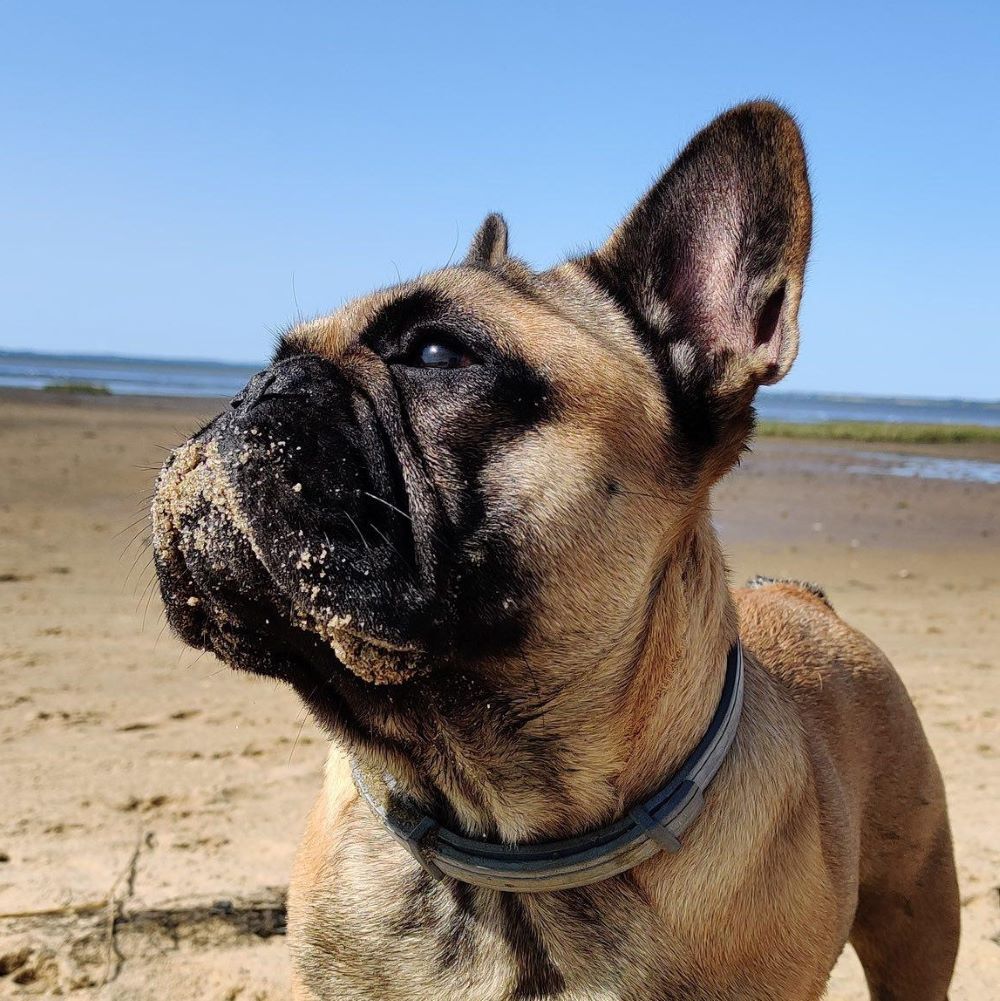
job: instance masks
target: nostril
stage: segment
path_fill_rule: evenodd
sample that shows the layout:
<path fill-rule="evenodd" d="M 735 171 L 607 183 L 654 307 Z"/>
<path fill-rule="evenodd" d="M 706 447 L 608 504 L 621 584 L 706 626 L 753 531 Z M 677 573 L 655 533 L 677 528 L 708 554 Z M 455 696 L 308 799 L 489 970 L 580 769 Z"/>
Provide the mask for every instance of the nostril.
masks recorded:
<path fill-rule="evenodd" d="M 317 377 L 317 362 L 306 361 L 301 355 L 278 363 L 271 368 L 256 374 L 244 388 L 231 399 L 230 404 L 231 409 L 248 414 L 265 401 L 277 399 L 305 398 L 310 395 L 310 386 Z"/>
<path fill-rule="evenodd" d="M 280 399 L 307 398 L 309 394 L 305 392 L 296 392 L 277 391 L 262 393 L 253 401 L 248 409 L 252 409 L 266 400 L 275 399 Z"/>
<path fill-rule="evenodd" d="M 270 373 L 256 388 L 246 410 L 251 411 L 267 396 L 267 391 L 274 383 L 277 377 L 274 373 Z"/>
<path fill-rule="evenodd" d="M 278 377 L 272 371 L 257 387 L 249 404 L 246 409 L 251 411 L 258 403 L 267 398 L 268 394 L 267 390 L 273 385 Z"/>
<path fill-rule="evenodd" d="M 230 402 L 230 408 L 238 410 L 245 405 L 248 411 L 253 409 L 265 396 L 268 389 L 275 383 L 276 375 L 270 371 L 266 373 L 258 373 Z"/>

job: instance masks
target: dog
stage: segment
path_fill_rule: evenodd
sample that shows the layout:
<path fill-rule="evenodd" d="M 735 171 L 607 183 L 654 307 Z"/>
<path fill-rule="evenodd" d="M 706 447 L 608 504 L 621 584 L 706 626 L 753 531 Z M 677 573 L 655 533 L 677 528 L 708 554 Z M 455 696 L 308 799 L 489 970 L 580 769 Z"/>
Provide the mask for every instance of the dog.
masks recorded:
<path fill-rule="evenodd" d="M 811 199 L 800 131 L 787 111 L 764 101 L 734 107 L 700 131 L 600 248 L 538 273 L 508 254 L 505 221 L 488 215 L 463 262 L 363 298 L 284 334 L 272 362 L 217 417 L 168 458 L 158 480 L 152 511 L 156 568 L 171 627 L 191 646 L 211 650 L 232 667 L 289 682 L 334 740 L 323 790 L 308 822 L 289 891 L 289 935 L 297 999 L 605 1000 L 819 999 L 844 944 L 851 942 L 879 1001 L 938 1001 L 946 997 L 960 933 L 956 876 L 942 780 L 908 695 L 885 655 L 838 616 L 818 587 L 764 578 L 733 592 L 710 514 L 710 489 L 749 446 L 755 390 L 785 376 L 798 350 L 797 316 L 811 234 Z"/>

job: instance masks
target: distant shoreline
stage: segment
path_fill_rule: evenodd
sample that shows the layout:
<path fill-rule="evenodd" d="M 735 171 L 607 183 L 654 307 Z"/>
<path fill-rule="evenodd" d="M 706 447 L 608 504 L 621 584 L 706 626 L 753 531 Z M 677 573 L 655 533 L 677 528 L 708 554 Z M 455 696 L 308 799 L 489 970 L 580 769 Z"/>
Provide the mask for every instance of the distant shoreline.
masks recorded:
<path fill-rule="evenodd" d="M 761 419 L 757 423 L 756 437 L 823 442 L 840 442 L 890 445 L 904 449 L 908 446 L 985 446 L 993 459 L 992 446 L 1000 446 L 1000 427 L 971 424 L 932 424 L 917 422 L 847 420 L 802 422 Z M 31 404 L 95 408 L 131 408 L 145 410 L 170 410 L 209 415 L 216 413 L 226 405 L 228 396 L 146 394 L 97 392 L 85 386 L 78 391 L 67 385 L 59 385 L 56 390 L 0 386 L 0 405 L 6 401 Z"/>
<path fill-rule="evenodd" d="M 92 392 L 119 395 L 136 395 L 231 398 L 267 361 L 241 362 L 86 354 L 57 354 L 0 348 L 0 387 L 40 389 L 71 383 L 89 385 Z M 765 387 L 758 396 L 757 407 L 761 420 L 797 424 L 828 422 L 910 423 L 917 424 L 963 424 L 1000 427 L 1000 399 L 967 399 L 940 396 L 922 397 L 896 393 L 869 395 L 848 391 L 808 392 L 782 387 Z"/>
<path fill-rule="evenodd" d="M 165 410 L 214 413 L 219 411 L 228 401 L 229 397 L 221 396 L 121 393 L 96 394 L 91 392 L 47 391 L 43 388 L 26 388 L 0 385 L 0 407 L 6 402 L 33 405 L 52 406 Z"/>

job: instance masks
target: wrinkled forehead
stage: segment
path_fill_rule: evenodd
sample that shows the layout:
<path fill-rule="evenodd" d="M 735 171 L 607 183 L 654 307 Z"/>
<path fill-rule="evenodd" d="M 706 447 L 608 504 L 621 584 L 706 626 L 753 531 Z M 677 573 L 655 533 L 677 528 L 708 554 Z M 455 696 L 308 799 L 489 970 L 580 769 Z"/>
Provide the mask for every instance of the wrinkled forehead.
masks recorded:
<path fill-rule="evenodd" d="M 612 396 L 624 407 L 631 398 L 652 418 L 666 421 L 666 411 L 656 371 L 623 318 L 571 263 L 540 275 L 516 263 L 502 269 L 450 267 L 354 300 L 330 315 L 297 326 L 284 336 L 289 345 L 335 360 L 356 347 L 371 342 L 376 334 L 402 333 L 415 326 L 446 322 L 453 328 L 468 324 L 478 335 L 488 337 L 501 353 L 518 358 L 554 386 L 574 393 L 596 393 L 595 404 Z"/>
<path fill-rule="evenodd" d="M 486 272 L 470 268 L 450 268 L 425 275 L 418 279 L 380 290 L 351 301 L 332 314 L 298 326 L 286 336 L 297 345 L 335 360 L 353 347 L 369 340 L 375 332 L 400 333 L 416 325 L 432 325 L 445 320 L 459 324 L 464 321 L 486 331 L 499 348 L 512 352 L 515 348 L 514 330 L 528 324 L 531 310 L 525 308 L 528 303 Z"/>

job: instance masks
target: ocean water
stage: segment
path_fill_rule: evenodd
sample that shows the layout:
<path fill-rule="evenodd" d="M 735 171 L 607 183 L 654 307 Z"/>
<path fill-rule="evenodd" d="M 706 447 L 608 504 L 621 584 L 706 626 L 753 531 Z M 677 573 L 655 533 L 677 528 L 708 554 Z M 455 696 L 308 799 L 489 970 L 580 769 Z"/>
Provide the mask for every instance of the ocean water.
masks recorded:
<path fill-rule="evenodd" d="M 100 385 L 117 394 L 229 397 L 235 394 L 261 366 L 204 361 L 162 360 L 107 356 L 62 356 L 0 350 L 0 386 L 42 388 L 53 383 L 82 382 Z M 801 393 L 767 389 L 758 394 L 757 409 L 762 419 L 807 423 L 831 420 L 847 420 L 1000 426 L 1000 401 L 989 402 Z"/>
<path fill-rule="evenodd" d="M 261 366 L 199 361 L 165 360 L 108 356 L 64 356 L 0 350 L 0 386 L 40 388 L 56 383 L 79 382 L 103 386 L 115 394 L 226 397 L 234 395 Z"/>

